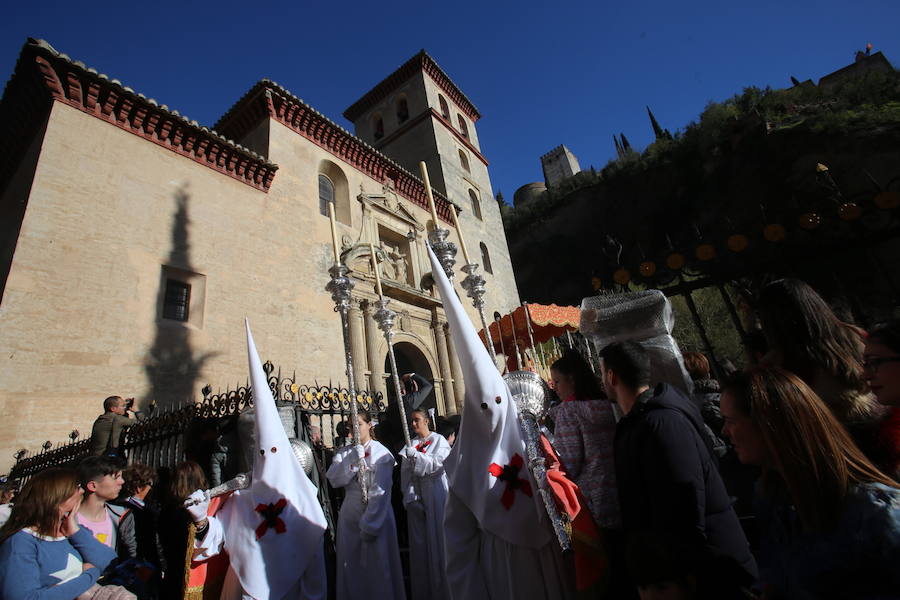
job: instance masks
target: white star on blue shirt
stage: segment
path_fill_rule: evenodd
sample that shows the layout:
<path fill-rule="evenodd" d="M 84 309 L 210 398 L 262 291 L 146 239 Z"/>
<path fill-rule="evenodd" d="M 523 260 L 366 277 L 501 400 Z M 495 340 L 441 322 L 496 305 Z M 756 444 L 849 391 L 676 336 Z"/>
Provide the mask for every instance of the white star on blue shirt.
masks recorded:
<path fill-rule="evenodd" d="M 58 571 L 49 574 L 50 576 L 59 579 L 59 583 L 63 583 L 81 575 L 83 568 L 83 564 L 81 560 L 71 553 L 68 553 L 65 567 Z"/>

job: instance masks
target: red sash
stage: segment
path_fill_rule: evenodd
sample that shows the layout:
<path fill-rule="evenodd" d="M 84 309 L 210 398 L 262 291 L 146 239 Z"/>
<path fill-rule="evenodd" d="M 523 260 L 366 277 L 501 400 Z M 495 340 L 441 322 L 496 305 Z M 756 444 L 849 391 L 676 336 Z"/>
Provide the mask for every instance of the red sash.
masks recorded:
<path fill-rule="evenodd" d="M 547 480 L 556 501 L 558 509 L 568 515 L 571 525 L 571 537 L 574 559 L 576 592 L 579 597 L 597 597 L 606 587 L 609 574 L 608 558 L 602 542 L 602 536 L 591 515 L 585 499 L 577 485 L 567 477 L 561 466 L 558 456 L 547 438 L 542 433 L 540 441 L 546 460 Z"/>

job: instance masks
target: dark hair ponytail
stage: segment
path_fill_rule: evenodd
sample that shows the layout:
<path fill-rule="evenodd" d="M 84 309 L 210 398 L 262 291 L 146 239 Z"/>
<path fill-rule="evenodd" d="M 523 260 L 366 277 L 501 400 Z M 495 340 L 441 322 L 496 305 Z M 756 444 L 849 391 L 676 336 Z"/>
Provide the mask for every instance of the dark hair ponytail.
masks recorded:
<path fill-rule="evenodd" d="M 569 350 L 551 365 L 551 369 L 572 378 L 575 390 L 576 400 L 589 400 L 603 398 L 604 394 L 598 379 L 585 359 L 578 352 Z"/>

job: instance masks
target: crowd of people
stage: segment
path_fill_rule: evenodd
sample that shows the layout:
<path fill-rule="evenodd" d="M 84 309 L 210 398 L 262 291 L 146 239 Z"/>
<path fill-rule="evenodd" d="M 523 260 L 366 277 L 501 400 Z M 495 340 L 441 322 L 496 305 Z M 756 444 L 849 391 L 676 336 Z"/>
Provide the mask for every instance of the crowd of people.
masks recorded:
<path fill-rule="evenodd" d="M 705 355 L 688 351 L 679 357 L 691 379 L 691 393 L 657 379 L 650 356 L 638 340 L 615 341 L 600 349 L 594 367 L 577 352 L 566 353 L 550 366 L 550 383 L 556 397 L 542 424 L 547 462 L 574 486 L 592 524 L 589 530 L 599 558 L 576 567 L 595 571 L 589 595 L 580 589 L 577 597 L 662 599 L 723 598 L 900 598 L 900 320 L 865 330 L 841 320 L 808 284 L 785 278 L 765 286 L 758 300 L 759 333 L 749 335 L 748 368 L 716 378 Z M 81 460 L 76 469 L 52 468 L 33 476 L 12 501 L 12 486 L 0 488 L 0 600 L 136 598 L 149 599 L 188 598 L 198 578 L 209 582 L 220 565 L 199 559 L 220 555 L 220 526 L 205 495 L 209 466 L 190 461 L 159 470 L 123 459 L 115 432 L 128 424 L 126 401 L 111 396 L 95 429 L 95 455 Z M 433 384 L 411 373 L 402 379 L 405 423 L 396 409 L 377 425 L 369 412 L 355 414 L 359 443 L 352 443 L 350 423 L 341 423 L 325 478 L 332 489 L 343 492 L 336 528 L 335 597 L 339 599 L 459 599 L 467 593 L 460 583 L 458 548 L 466 534 L 456 524 L 461 500 L 445 469 L 459 424 L 436 417 L 422 405 Z M 561 588 L 534 597 L 575 598 L 574 586 Z M 470 556 L 472 564 L 486 560 L 502 571 L 502 558 Z M 500 480 L 528 486 L 505 466 Z M 571 578 L 579 557 L 565 556 Z M 207 585 L 202 597 L 218 597 L 216 587 Z M 400 547 L 408 545 L 408 565 L 404 570 Z M 528 578 L 529 574 L 513 572 L 503 576 Z"/>

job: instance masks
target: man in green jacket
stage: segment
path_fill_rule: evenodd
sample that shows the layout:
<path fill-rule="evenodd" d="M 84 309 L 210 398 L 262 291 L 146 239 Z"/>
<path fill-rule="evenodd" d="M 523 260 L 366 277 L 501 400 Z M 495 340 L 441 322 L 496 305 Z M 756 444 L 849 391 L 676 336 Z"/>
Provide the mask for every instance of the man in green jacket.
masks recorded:
<path fill-rule="evenodd" d="M 131 426 L 136 422 L 134 418 L 128 416 L 129 407 L 124 399 L 119 396 L 110 396 L 104 400 L 104 413 L 97 418 L 92 426 L 91 445 L 91 454 L 96 456 L 103 455 L 120 456 L 119 445 L 123 428 Z"/>

